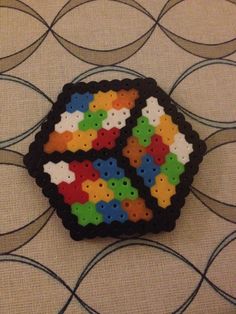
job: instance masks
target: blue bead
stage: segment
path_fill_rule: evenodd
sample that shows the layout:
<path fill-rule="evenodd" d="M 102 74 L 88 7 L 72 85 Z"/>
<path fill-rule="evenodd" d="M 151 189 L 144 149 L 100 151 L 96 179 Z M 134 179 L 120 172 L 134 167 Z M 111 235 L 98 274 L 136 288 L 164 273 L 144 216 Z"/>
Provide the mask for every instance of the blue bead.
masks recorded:
<path fill-rule="evenodd" d="M 119 201 L 117 200 L 113 200 L 108 203 L 101 201 L 96 204 L 96 208 L 98 212 L 100 212 L 103 216 L 104 222 L 109 224 L 113 221 L 125 222 L 128 218 L 128 214 L 123 210 Z"/>
<path fill-rule="evenodd" d="M 145 177 L 144 180 L 144 184 L 148 187 L 152 187 L 155 183 L 155 177 Z"/>
<path fill-rule="evenodd" d="M 142 177 L 144 177 L 146 172 L 146 168 L 145 170 L 146 166 L 145 168 L 142 166 L 138 168 L 137 169 L 137 174 Z"/>
<path fill-rule="evenodd" d="M 78 110 L 79 111 L 84 112 L 88 111 L 89 107 L 89 103 L 94 99 L 93 95 L 87 92 L 88 93 L 82 94 L 76 93 L 71 96 L 71 100 L 66 106 L 66 111 L 72 113 Z"/>
<path fill-rule="evenodd" d="M 97 211 L 98 211 L 103 214 L 105 212 L 106 212 L 107 209 L 106 208 L 108 204 L 109 203 L 103 202 L 105 201 L 101 201 L 97 203 L 96 206 Z"/>
<path fill-rule="evenodd" d="M 125 174 L 123 169 L 119 167 L 117 167 L 117 163 L 116 159 L 112 158 L 110 158 L 105 161 L 100 159 L 96 160 L 93 164 L 93 165 L 97 171 L 98 170 L 102 179 L 107 180 L 108 180 L 112 178 L 123 178 Z"/>
<path fill-rule="evenodd" d="M 160 166 L 156 164 L 155 163 L 153 157 L 147 154 L 145 155 L 144 155 L 142 159 L 142 163 L 140 167 L 136 170 L 138 175 L 142 177 L 144 180 L 144 182 L 145 186 L 150 187 L 152 187 L 155 183 L 155 178 L 160 172 Z"/>

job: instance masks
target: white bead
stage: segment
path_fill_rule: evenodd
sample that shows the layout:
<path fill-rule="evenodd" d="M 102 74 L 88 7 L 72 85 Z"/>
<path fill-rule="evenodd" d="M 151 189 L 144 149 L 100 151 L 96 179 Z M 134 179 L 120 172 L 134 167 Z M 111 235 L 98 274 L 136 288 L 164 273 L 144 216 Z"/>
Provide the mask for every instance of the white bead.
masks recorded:
<path fill-rule="evenodd" d="M 75 179 L 75 174 L 70 169 L 69 171 L 69 166 L 66 162 L 62 161 L 58 162 L 59 163 L 54 163 L 50 161 L 51 162 L 49 162 L 43 166 L 44 170 L 44 172 L 49 174 L 51 178 L 51 182 L 57 184 L 62 183 L 60 182 L 72 183 Z"/>
<path fill-rule="evenodd" d="M 103 121 L 102 126 L 104 129 L 109 130 L 113 128 L 114 127 L 119 129 L 123 128 L 126 124 L 126 119 L 129 118 L 130 114 L 130 110 L 126 108 L 119 109 L 121 110 L 112 109 L 107 112 L 107 118 Z"/>
<path fill-rule="evenodd" d="M 149 97 L 146 101 L 147 106 L 142 109 L 142 115 L 148 118 L 149 122 L 152 126 L 157 126 L 160 122 L 160 117 L 165 114 L 163 107 L 159 105 L 157 98 L 153 97 Z"/>
<path fill-rule="evenodd" d="M 79 111 L 72 112 L 74 113 L 65 112 L 61 114 L 61 120 L 59 123 L 55 124 L 55 131 L 59 132 L 57 133 L 62 133 L 66 131 L 74 132 L 75 131 L 79 129 L 78 124 L 78 123 L 84 119 L 84 113 Z"/>
<path fill-rule="evenodd" d="M 174 142 L 171 146 L 170 144 L 170 151 L 175 154 L 177 155 L 177 160 L 183 164 L 187 164 L 185 163 L 189 162 L 189 155 L 192 153 L 193 149 L 193 148 L 192 144 L 188 143 L 185 138 L 185 135 L 181 133 L 177 133 L 174 138 Z"/>

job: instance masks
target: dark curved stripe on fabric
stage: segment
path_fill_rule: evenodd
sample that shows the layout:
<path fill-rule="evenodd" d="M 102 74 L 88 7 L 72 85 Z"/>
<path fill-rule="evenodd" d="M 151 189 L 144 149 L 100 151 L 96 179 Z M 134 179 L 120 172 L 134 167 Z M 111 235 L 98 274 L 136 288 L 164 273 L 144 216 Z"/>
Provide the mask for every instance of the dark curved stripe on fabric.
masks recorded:
<path fill-rule="evenodd" d="M 0 149 L 0 165 L 3 164 L 15 165 L 16 166 L 25 167 L 23 161 L 23 155 L 15 151 L 9 150 Z"/>
<path fill-rule="evenodd" d="M 236 239 L 236 231 L 233 231 L 224 238 L 215 248 L 209 258 L 206 266 L 203 272 L 202 272 L 190 261 L 182 255 L 173 249 L 159 242 L 143 238 L 135 238 L 120 240 L 110 244 L 99 252 L 91 259 L 82 272 L 79 277 L 77 283 L 73 289 L 58 275 L 53 270 L 33 259 L 25 256 L 14 254 L 0 254 L 0 262 L 13 262 L 29 266 L 41 271 L 60 284 L 71 293 L 69 298 L 66 303 L 58 313 L 65 313 L 67 307 L 70 303 L 73 297 L 77 300 L 80 305 L 90 313 L 100 313 L 94 309 L 83 301 L 76 292 L 80 284 L 93 268 L 106 257 L 120 250 L 133 246 L 147 247 L 151 249 L 155 249 L 171 255 L 184 263 L 201 276 L 200 280 L 191 294 L 173 313 L 179 314 L 186 310 L 197 294 L 203 282 L 205 281 L 220 295 L 227 301 L 232 304 L 236 305 L 236 298 L 217 286 L 206 276 L 209 269 L 218 256 L 223 253 L 221 252 Z"/>
<path fill-rule="evenodd" d="M 75 83 L 80 82 L 92 76 L 100 73 L 113 72 L 124 73 L 136 78 L 145 78 L 145 76 L 140 73 L 136 71 L 126 67 L 119 66 L 113 65 L 115 66 L 99 66 L 88 70 L 82 73 L 76 77 L 72 80 L 72 83 Z"/>
<path fill-rule="evenodd" d="M 164 6 L 163 7 L 158 17 L 158 21 L 172 8 L 181 2 L 185 1 L 183 0 L 168 0 Z M 227 1 L 233 3 L 231 4 L 236 4 L 236 0 L 225 0 Z"/>
<path fill-rule="evenodd" d="M 43 19 L 41 15 L 40 15 L 33 9 L 28 5 L 20 1 L 16 0 L 0 0 L 0 7 L 3 7 L 18 10 L 30 15 L 31 16 L 36 19 L 42 23 L 47 26 L 47 24 L 45 20 Z"/>
<path fill-rule="evenodd" d="M 0 149 L 8 147 L 17 143 L 21 141 L 30 135 L 38 129 L 46 118 L 46 115 L 34 125 L 25 131 L 17 135 L 7 139 L 1 140 L 0 141 Z M 0 81 L 7 81 L 22 85 L 36 92 L 40 95 L 44 97 L 47 101 L 53 104 L 53 103 L 52 99 L 37 87 L 31 83 L 18 77 L 6 74 L 0 74 Z"/>
<path fill-rule="evenodd" d="M 236 205 L 232 204 L 228 204 L 215 199 L 207 195 L 196 188 L 192 186 L 191 190 L 195 197 L 210 210 L 222 218 L 232 223 L 236 223 Z M 206 154 L 223 145 L 230 143 L 236 143 L 236 128 L 233 129 L 226 129 L 218 131 L 214 133 L 207 137 L 205 141 L 207 148 Z"/>
<path fill-rule="evenodd" d="M 95 65 L 103 65 L 103 66 L 116 64 L 129 58 L 135 53 L 144 45 L 151 35 L 155 29 L 156 25 L 154 25 L 144 34 L 136 40 L 128 45 L 110 50 L 97 50 L 79 46 L 67 40 L 54 31 L 51 31 L 54 36 L 59 43 L 70 53 L 79 59 L 87 63 Z"/>
<path fill-rule="evenodd" d="M 214 44 L 205 44 L 191 41 L 182 37 L 177 35 L 170 31 L 160 24 L 158 24 L 161 29 L 166 35 L 169 39 L 170 39 L 177 45 L 186 51 L 187 51 L 192 54 L 203 58 L 211 59 L 218 58 L 222 58 L 228 56 L 232 54 L 236 51 L 236 38 L 233 39 L 222 43 Z"/>
<path fill-rule="evenodd" d="M 121 3 L 129 6 L 141 12 L 150 18 L 155 22 L 156 22 L 156 20 L 150 12 L 146 10 L 146 8 L 141 5 L 137 2 L 133 0 L 109 0 L 109 1 Z"/>
<path fill-rule="evenodd" d="M 230 66 L 236 66 L 236 62 L 232 60 L 224 59 L 214 59 L 210 60 L 204 60 L 196 63 L 192 65 L 183 72 L 176 80 L 173 84 L 171 88 L 170 87 L 169 95 L 171 95 L 182 81 L 183 81 L 190 75 L 196 71 L 201 69 L 207 66 L 218 64 L 220 64 Z M 180 111 L 181 111 L 186 115 L 192 119 L 202 124 L 207 126 L 221 129 L 224 128 L 231 128 L 236 127 L 236 121 L 219 121 L 206 118 L 198 115 L 192 112 L 181 105 L 177 103 L 173 100 L 173 101 Z"/>
<path fill-rule="evenodd" d="M 28 224 L 18 229 L 4 234 L 0 234 L 0 254 L 5 254 L 13 251 L 23 246 L 35 237 L 38 233 L 46 224 L 50 218 L 54 211 L 54 209 L 50 207 L 44 212 L 44 213 Z"/>
<path fill-rule="evenodd" d="M 59 11 L 55 17 L 52 23 L 51 22 L 51 27 L 52 27 L 65 15 L 70 11 L 77 7 L 87 3 L 97 1 L 95 0 L 69 0 Z"/>
<path fill-rule="evenodd" d="M 46 211 L 34 220 L 28 224 L 18 229 L 0 235 L 0 254 L 3 254 L 11 252 L 21 247 L 30 241 L 43 227 L 48 221 L 52 214 L 54 210 L 50 206 Z M 0 149 L 0 164 L 7 165 L 17 166 L 25 168 L 23 161 L 23 154 L 17 152 L 12 150 L 6 150 Z"/>
<path fill-rule="evenodd" d="M 236 128 L 231 128 L 233 129 L 226 129 L 218 131 L 212 134 L 208 137 L 207 137 L 205 141 L 207 148 L 206 154 L 207 153 L 208 153 L 220 146 L 230 143 L 236 142 Z"/>
<path fill-rule="evenodd" d="M 204 280 L 220 295 L 226 300 L 230 303 L 236 305 L 236 298 L 220 288 L 213 283 L 206 275 L 211 265 L 219 254 L 232 242 L 236 240 L 236 230 L 225 237 L 218 245 L 212 253 L 208 261 L 205 269 L 203 273 L 190 261 L 182 255 L 173 249 L 159 242 L 143 238 L 139 238 L 123 239 L 116 242 L 110 244 L 94 256 L 81 273 L 73 290 L 73 294 L 75 294 L 80 285 L 85 278 L 94 267 L 105 258 L 110 255 L 122 249 L 133 246 L 149 247 L 150 248 L 157 249 L 168 254 L 169 254 L 183 262 L 198 274 L 201 276 L 200 280 L 196 287 L 187 299 L 173 313 L 179 314 L 186 310 L 191 303 L 194 299 L 198 292 Z M 73 295 L 71 295 L 66 302 L 62 309 L 59 313 L 63 313 L 71 302 Z M 93 311 L 88 313 L 94 313 Z"/>
<path fill-rule="evenodd" d="M 216 214 L 222 218 L 232 223 L 236 223 L 236 205 L 227 204 L 212 198 L 197 189 L 191 186 L 191 190 L 195 197 L 197 197 L 201 202 L 203 204 L 209 209 Z"/>
<path fill-rule="evenodd" d="M 3 73 L 7 71 L 12 69 L 20 64 L 32 55 L 38 48 L 40 46 L 47 36 L 49 31 L 47 30 L 46 32 L 30 45 L 25 48 L 24 49 L 13 54 L 2 58 L 0 58 L 0 73 Z"/>
<path fill-rule="evenodd" d="M 158 20 L 159 22 L 161 18 L 172 8 L 179 3 L 185 0 L 169 0 L 169 2 L 168 0 L 162 9 L 158 17 Z"/>

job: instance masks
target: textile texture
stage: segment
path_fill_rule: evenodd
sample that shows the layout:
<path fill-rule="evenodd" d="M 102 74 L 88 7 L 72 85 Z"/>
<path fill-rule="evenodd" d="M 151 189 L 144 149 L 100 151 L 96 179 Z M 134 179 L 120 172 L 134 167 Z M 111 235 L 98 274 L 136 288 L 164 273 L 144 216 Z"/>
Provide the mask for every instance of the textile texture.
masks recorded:
<path fill-rule="evenodd" d="M 141 314 L 192 313 L 232 314 L 236 312 L 236 169 L 235 161 L 236 144 L 236 0 L 68 0 L 43 1 L 29 0 L 0 0 L 0 172 L 1 180 L 0 203 L 0 314 L 98 313 L 105 314 L 137 313 Z M 73 241 L 35 182 L 28 174 L 23 164 L 23 158 L 46 116 L 65 83 L 121 78 L 153 77 L 161 88 L 172 97 L 178 108 L 206 143 L 207 151 L 173 232 L 132 238 L 113 238 Z"/>

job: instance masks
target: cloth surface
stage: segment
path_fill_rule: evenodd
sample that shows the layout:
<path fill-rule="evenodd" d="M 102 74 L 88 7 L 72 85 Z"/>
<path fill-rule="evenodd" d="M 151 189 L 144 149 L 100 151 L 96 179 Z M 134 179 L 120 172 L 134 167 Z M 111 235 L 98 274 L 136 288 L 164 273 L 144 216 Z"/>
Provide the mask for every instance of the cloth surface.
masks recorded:
<path fill-rule="evenodd" d="M 93 313 L 110 314 L 133 313 L 147 314 L 152 313 L 201 313 L 228 314 L 236 312 L 236 167 L 235 163 L 236 145 L 236 66 L 236 1 L 212 0 L 137 0 L 92 1 L 72 0 L 39 1 L 33 0 L 0 0 L 0 171 L 1 181 L 0 204 L 0 314 L 43 313 Z M 23 167 L 22 158 L 63 85 L 74 80 L 86 81 L 129 77 L 133 78 L 139 76 L 153 77 L 164 90 L 180 105 L 179 109 L 207 143 L 208 151 L 201 165 L 174 231 L 132 239 L 96 239 L 77 242 L 72 240 L 39 188 Z"/>

